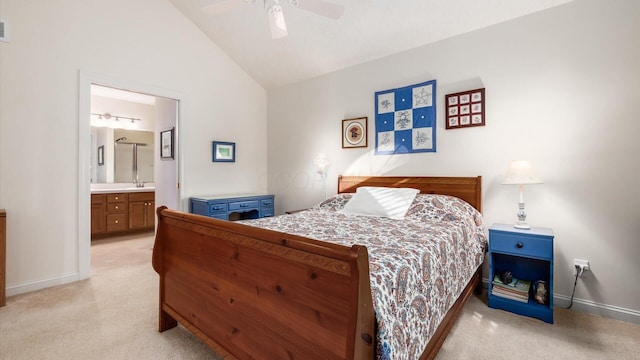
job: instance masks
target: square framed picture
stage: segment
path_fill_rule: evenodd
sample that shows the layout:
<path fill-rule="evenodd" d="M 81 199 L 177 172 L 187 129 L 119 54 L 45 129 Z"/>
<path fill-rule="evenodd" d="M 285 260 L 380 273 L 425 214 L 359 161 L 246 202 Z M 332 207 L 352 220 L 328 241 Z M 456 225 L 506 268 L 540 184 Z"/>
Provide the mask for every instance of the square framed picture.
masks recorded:
<path fill-rule="evenodd" d="M 367 134 L 368 117 L 361 117 L 359 118 L 346 119 L 342 121 L 342 148 L 359 148 L 368 146 L 367 139 L 368 135 Z"/>
<path fill-rule="evenodd" d="M 174 159 L 174 128 L 169 129 L 160 132 L 160 155 L 161 159 Z"/>
<path fill-rule="evenodd" d="M 213 157 L 212 162 L 235 162 L 235 143 L 231 142 L 227 142 L 213 141 Z"/>
<path fill-rule="evenodd" d="M 446 129 L 452 129 L 476 126 L 485 126 L 485 88 L 472 90 L 451 94 L 445 95 L 445 104 L 447 108 L 445 125 L 446 123 Z"/>

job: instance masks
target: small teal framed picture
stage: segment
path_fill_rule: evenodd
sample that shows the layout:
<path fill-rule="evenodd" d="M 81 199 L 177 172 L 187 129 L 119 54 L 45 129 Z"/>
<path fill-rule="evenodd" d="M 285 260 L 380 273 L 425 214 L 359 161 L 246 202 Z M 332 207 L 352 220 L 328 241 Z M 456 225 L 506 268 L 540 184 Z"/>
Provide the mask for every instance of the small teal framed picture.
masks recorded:
<path fill-rule="evenodd" d="M 235 143 L 231 142 L 227 142 L 213 141 L 213 162 L 235 162 Z"/>

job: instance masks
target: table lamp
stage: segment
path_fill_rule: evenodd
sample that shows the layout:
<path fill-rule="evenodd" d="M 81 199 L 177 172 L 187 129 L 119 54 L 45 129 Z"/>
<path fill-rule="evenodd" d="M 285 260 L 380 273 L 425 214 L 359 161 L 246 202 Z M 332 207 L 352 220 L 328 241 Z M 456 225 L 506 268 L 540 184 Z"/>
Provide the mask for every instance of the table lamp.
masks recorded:
<path fill-rule="evenodd" d="M 518 185 L 519 191 L 519 209 L 517 213 L 518 220 L 514 227 L 518 229 L 529 229 L 531 228 L 526 222 L 525 206 L 523 196 L 524 185 L 529 184 L 539 184 L 544 182 L 536 175 L 530 162 L 526 161 L 512 161 L 502 184 L 513 185 Z"/>

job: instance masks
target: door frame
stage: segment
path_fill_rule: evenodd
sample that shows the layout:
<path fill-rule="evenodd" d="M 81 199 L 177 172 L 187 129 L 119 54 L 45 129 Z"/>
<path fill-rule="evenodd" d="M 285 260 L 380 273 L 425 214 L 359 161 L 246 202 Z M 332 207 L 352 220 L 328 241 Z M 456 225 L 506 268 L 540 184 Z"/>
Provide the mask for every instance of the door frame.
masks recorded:
<path fill-rule="evenodd" d="M 91 193 L 90 186 L 91 138 L 90 116 L 91 102 L 91 85 L 94 84 L 171 99 L 177 101 L 177 113 L 174 137 L 177 144 L 175 161 L 176 165 L 176 177 L 178 184 L 182 183 L 183 172 L 182 165 L 182 156 L 179 126 L 185 99 L 184 94 L 176 91 L 155 86 L 128 79 L 119 78 L 107 75 L 87 72 L 80 69 L 78 84 L 78 202 L 77 224 L 78 228 L 78 280 L 90 278 L 91 262 L 90 204 Z M 180 185 L 177 190 L 177 205 L 182 208 L 182 188 Z"/>

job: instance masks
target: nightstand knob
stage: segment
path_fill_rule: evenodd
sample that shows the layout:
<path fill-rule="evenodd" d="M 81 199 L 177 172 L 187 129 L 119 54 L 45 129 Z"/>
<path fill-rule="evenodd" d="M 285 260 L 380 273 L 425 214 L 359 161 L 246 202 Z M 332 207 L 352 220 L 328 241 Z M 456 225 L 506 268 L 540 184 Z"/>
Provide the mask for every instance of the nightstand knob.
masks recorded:
<path fill-rule="evenodd" d="M 523 247 L 523 244 L 519 242 L 519 243 L 516 244 L 516 246 L 519 250 L 520 249 Z"/>

